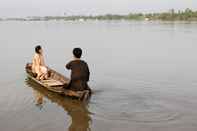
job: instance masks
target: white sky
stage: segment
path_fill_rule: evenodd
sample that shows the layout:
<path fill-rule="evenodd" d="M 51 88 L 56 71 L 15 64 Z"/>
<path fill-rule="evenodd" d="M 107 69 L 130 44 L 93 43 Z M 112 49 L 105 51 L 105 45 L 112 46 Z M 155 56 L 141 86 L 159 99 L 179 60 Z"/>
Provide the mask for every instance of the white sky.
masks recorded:
<path fill-rule="evenodd" d="M 0 0 L 0 17 L 10 17 L 33 16 L 54 15 L 63 15 L 65 11 L 68 15 L 72 14 L 76 15 L 81 14 L 85 15 L 92 14 L 104 14 L 108 13 L 125 14 L 131 12 L 155 12 L 166 11 L 172 8 L 176 9 L 176 10 L 180 9 L 191 8 L 195 10 L 197 10 L 197 0 Z"/>

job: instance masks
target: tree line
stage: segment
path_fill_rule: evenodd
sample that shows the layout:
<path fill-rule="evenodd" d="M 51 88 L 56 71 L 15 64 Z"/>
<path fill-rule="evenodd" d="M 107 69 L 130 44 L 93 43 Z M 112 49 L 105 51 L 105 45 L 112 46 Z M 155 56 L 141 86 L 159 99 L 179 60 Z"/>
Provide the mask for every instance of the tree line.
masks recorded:
<path fill-rule="evenodd" d="M 182 11 L 180 9 L 179 11 L 175 11 L 174 9 L 169 10 L 169 11 L 158 13 L 130 13 L 126 15 L 109 14 L 101 15 L 87 15 L 89 16 L 79 15 L 61 16 L 51 16 L 39 17 L 39 16 L 23 18 L 13 18 L 1 19 L 0 17 L 0 20 L 9 20 L 28 21 L 40 21 L 59 20 L 73 20 L 71 21 L 80 20 L 84 20 L 82 21 L 89 20 L 154 20 L 173 21 L 197 21 L 197 11 L 194 11 L 188 8 Z"/>

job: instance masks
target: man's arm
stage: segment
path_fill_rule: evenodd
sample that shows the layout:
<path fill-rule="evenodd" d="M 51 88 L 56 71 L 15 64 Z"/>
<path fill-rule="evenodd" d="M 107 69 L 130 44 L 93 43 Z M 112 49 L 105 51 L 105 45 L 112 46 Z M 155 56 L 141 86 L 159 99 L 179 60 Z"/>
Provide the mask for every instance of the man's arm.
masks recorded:
<path fill-rule="evenodd" d="M 67 65 L 65 66 L 68 70 L 71 69 L 71 62 L 67 63 L 69 64 L 65 64 Z"/>

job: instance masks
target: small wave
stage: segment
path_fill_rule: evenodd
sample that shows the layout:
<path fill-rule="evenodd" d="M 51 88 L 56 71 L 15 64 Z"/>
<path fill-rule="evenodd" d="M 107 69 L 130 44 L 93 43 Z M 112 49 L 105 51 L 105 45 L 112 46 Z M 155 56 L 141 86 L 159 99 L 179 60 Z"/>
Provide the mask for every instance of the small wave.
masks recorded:
<path fill-rule="evenodd" d="M 130 121 L 144 123 L 151 123 L 168 122 L 177 120 L 181 117 L 181 113 L 176 110 L 172 104 L 172 103 L 169 102 L 167 103 L 161 100 L 157 101 L 158 100 L 152 101 L 154 100 L 146 99 L 138 98 L 138 100 L 135 96 L 136 99 L 128 102 L 129 103 L 126 103 L 122 101 L 120 102 L 119 100 L 119 104 L 113 104 L 112 105 L 112 101 L 98 104 L 99 103 L 94 103 L 94 107 L 93 108 L 95 113 L 95 117 L 97 117 L 105 120 L 126 121 Z M 107 104 L 107 103 L 111 103 L 111 104 Z"/>
<path fill-rule="evenodd" d="M 173 121 L 179 118 L 180 116 L 181 115 L 177 112 L 170 110 L 165 110 L 161 111 L 155 111 L 139 112 L 127 112 L 117 113 L 113 113 L 109 114 L 111 113 L 105 114 L 107 113 L 101 114 L 96 113 L 95 115 L 100 118 L 103 119 L 107 120 L 124 121 L 128 121 L 128 122 L 130 121 L 144 123 L 153 123 L 168 122 Z"/>

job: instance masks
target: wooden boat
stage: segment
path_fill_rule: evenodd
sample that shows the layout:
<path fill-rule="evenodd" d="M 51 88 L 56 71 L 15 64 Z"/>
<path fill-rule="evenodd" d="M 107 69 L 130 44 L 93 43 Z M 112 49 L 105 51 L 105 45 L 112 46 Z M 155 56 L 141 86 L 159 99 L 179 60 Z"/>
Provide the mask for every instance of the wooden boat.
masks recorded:
<path fill-rule="evenodd" d="M 58 94 L 47 90 L 44 88 L 40 88 L 40 86 L 29 78 L 28 77 L 25 81 L 25 82 L 29 88 L 33 89 L 33 93 L 32 91 L 35 100 L 34 101 L 35 105 L 39 107 L 41 109 L 43 109 L 44 106 L 46 106 L 44 99 L 46 99 L 55 104 L 56 104 L 64 109 L 65 111 L 70 117 L 72 121 L 72 124 L 69 125 L 72 127 L 80 127 L 82 130 L 85 129 L 89 130 L 90 125 L 92 118 L 90 116 L 94 114 L 88 110 L 88 103 L 86 103 L 79 101 L 75 99 L 65 99 L 64 96 Z M 81 121 L 82 120 L 84 121 Z"/>
<path fill-rule="evenodd" d="M 89 90 L 79 91 L 74 91 L 63 88 L 67 85 L 68 85 L 70 80 L 64 76 L 54 70 L 50 68 L 48 68 L 48 72 L 49 78 L 46 80 L 37 80 L 34 73 L 32 71 L 32 65 L 33 64 L 29 63 L 27 64 L 26 65 L 26 72 L 28 77 L 35 82 L 48 90 L 59 94 L 74 98 L 84 101 L 88 100 L 88 99 L 90 96 L 91 92 Z"/>

